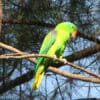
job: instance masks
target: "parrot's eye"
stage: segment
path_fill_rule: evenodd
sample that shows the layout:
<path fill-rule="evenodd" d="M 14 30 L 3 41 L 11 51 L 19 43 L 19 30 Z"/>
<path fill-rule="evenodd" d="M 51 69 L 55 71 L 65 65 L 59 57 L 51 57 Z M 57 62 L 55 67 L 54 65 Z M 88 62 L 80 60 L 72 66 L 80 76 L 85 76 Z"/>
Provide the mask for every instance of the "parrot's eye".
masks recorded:
<path fill-rule="evenodd" d="M 71 28 L 74 28 L 74 26 L 71 26 Z"/>

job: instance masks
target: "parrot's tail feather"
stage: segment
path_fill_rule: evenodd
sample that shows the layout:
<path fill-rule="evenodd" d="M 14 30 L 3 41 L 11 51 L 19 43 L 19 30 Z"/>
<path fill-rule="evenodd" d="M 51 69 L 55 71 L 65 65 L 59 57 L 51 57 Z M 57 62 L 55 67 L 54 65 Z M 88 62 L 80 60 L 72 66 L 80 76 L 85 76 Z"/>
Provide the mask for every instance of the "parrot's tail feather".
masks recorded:
<path fill-rule="evenodd" d="M 34 82 L 32 85 L 32 89 L 33 91 L 37 89 L 39 86 L 43 78 L 44 74 L 44 65 L 40 65 L 37 70 L 36 73 L 35 77 Z"/>

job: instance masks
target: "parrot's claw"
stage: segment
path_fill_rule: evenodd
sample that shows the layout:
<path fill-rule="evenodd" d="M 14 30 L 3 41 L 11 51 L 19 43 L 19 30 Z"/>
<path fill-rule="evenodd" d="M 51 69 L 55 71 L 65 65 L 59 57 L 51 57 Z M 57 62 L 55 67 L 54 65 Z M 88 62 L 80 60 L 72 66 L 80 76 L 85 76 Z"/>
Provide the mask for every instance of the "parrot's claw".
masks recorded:
<path fill-rule="evenodd" d="M 67 62 L 67 61 L 64 57 L 62 60 L 65 65 Z"/>
<path fill-rule="evenodd" d="M 58 56 L 54 55 L 52 56 L 54 61 L 58 58 L 56 57 Z"/>

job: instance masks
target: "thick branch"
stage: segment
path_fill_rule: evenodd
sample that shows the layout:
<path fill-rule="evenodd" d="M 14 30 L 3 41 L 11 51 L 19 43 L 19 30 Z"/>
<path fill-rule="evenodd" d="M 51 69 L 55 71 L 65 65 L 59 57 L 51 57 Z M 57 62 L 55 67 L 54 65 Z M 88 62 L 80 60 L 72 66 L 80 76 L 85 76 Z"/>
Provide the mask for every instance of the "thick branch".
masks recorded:
<path fill-rule="evenodd" d="M 83 38 L 94 42 L 100 44 L 100 40 L 95 37 L 93 36 L 95 35 L 91 35 L 78 32 L 78 36 Z"/>
<path fill-rule="evenodd" d="M 92 55 L 99 52 L 100 50 L 100 45 L 96 44 L 96 45 L 89 47 L 86 48 L 82 50 L 75 52 L 74 53 L 70 55 L 65 57 L 68 61 L 73 61 L 81 59 Z"/>
<path fill-rule="evenodd" d="M 24 83 L 30 80 L 31 78 L 32 80 L 33 75 L 33 71 L 30 71 L 20 77 L 17 78 L 8 82 L 5 84 L 0 86 L 0 94 L 1 94 L 15 87 L 20 84 Z"/>
<path fill-rule="evenodd" d="M 8 19 L 3 19 L 2 22 L 3 24 L 7 23 L 8 24 L 22 24 L 26 25 L 24 24 L 30 25 L 34 25 L 42 27 L 54 28 L 56 24 L 52 24 L 43 22 L 36 21 L 26 20 L 22 20 Z M 100 40 L 95 37 L 91 35 L 86 34 L 78 32 L 78 36 L 89 40 L 100 44 Z"/>
<path fill-rule="evenodd" d="M 26 25 L 24 24 L 30 25 L 34 25 L 42 27 L 47 27 L 52 28 L 56 25 L 53 24 L 41 22 L 37 21 L 27 20 L 22 20 L 8 19 L 4 19 L 2 20 L 3 24 L 7 23 L 5 24 L 22 24 Z"/>

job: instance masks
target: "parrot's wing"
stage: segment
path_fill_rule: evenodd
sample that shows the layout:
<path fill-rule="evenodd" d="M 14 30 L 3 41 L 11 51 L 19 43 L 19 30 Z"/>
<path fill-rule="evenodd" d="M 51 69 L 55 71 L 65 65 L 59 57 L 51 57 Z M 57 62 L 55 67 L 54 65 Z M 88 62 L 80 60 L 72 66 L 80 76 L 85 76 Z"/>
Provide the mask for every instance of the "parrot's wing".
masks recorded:
<path fill-rule="evenodd" d="M 53 30 L 54 31 L 49 32 L 46 36 L 42 44 L 39 54 L 47 54 L 48 51 L 56 40 L 57 35 L 57 31 Z M 43 59 L 44 58 L 38 57 L 37 62 L 36 71 L 38 67 L 41 63 Z"/>
<path fill-rule="evenodd" d="M 54 31 L 49 32 L 46 36 L 42 44 L 39 54 L 46 54 L 51 47 L 55 41 L 57 36 L 57 31 L 53 30 Z"/>

